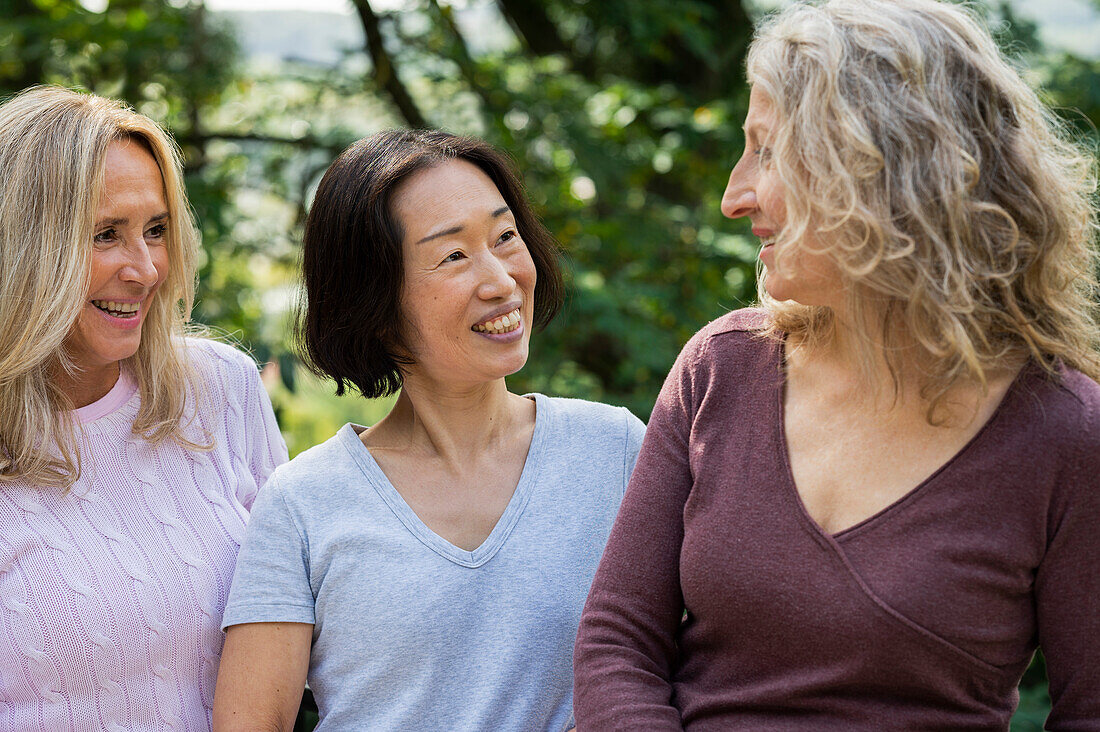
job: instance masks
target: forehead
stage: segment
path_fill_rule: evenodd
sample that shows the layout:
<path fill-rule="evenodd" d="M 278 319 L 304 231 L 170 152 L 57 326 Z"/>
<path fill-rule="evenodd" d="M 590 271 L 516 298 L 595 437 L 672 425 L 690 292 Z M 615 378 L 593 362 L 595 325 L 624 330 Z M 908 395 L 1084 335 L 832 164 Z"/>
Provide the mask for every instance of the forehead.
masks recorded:
<path fill-rule="evenodd" d="M 107 148 L 104 159 L 103 191 L 100 197 L 100 209 L 116 205 L 144 203 L 164 208 L 163 178 L 160 169 L 152 155 L 140 142 L 126 139 L 113 142 Z"/>
<path fill-rule="evenodd" d="M 506 204 L 502 195 L 488 175 L 477 166 L 465 160 L 458 159 L 446 161 L 413 174 L 395 189 L 391 201 L 394 215 L 401 221 L 407 239 L 415 241 L 441 226 L 448 225 L 460 226 L 468 219 L 496 211 Z"/>
<path fill-rule="evenodd" d="M 772 100 L 760 86 L 754 85 L 750 91 L 749 106 L 745 121 L 745 128 L 747 132 L 754 127 L 769 129 L 776 125 L 776 112 Z"/>

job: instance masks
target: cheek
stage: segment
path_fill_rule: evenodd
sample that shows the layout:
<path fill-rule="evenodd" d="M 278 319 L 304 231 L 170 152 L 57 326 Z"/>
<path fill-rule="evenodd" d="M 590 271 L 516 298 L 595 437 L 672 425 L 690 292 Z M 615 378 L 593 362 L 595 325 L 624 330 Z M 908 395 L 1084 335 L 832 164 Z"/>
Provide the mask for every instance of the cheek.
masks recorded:
<path fill-rule="evenodd" d="M 171 258 L 167 247 L 159 247 L 154 252 L 151 258 L 154 266 L 158 274 L 157 286 L 159 287 L 165 281 L 169 274 L 171 269 Z"/>
<path fill-rule="evenodd" d="M 522 251 L 517 256 L 518 261 L 512 275 L 523 288 L 533 291 L 537 281 L 537 269 L 529 250 L 525 246 Z"/>
<path fill-rule="evenodd" d="M 93 250 L 90 263 L 87 280 L 88 293 L 94 293 L 104 286 L 118 269 L 119 265 L 112 261 L 111 252 Z"/>
<path fill-rule="evenodd" d="M 779 225 L 785 223 L 785 204 L 782 187 L 772 174 L 762 176 L 757 188 L 757 196 L 760 208 L 772 223 Z"/>
<path fill-rule="evenodd" d="M 432 340 L 435 334 L 442 333 L 449 338 L 454 338 L 449 333 L 450 328 L 444 326 L 453 319 L 460 316 L 464 311 L 458 302 L 453 302 L 448 296 L 458 283 L 449 283 L 415 280 L 407 283 L 403 289 L 399 305 L 401 316 L 401 338 L 409 345 Z"/>

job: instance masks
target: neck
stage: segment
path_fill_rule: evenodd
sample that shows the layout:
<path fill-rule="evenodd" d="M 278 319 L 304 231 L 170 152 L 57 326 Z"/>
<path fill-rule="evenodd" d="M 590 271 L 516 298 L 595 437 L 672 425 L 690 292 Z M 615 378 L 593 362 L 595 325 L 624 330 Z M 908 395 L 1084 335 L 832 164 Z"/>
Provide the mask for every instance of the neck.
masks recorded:
<path fill-rule="evenodd" d="M 533 414 L 534 406 L 528 399 L 509 393 L 503 378 L 491 382 L 459 388 L 430 383 L 406 376 L 401 393 L 391 412 L 370 431 L 386 443 L 406 446 L 456 464 L 467 464 L 471 456 L 504 444 Z"/>
<path fill-rule="evenodd" d="M 840 387 L 848 386 L 861 399 L 869 399 L 878 404 L 889 403 L 919 395 L 923 381 L 922 357 L 916 344 L 894 324 L 887 324 L 886 328 L 894 328 L 889 332 L 884 329 L 881 319 L 873 317 L 864 322 L 842 309 L 832 309 L 833 326 L 824 338 L 815 342 L 789 342 L 787 351 L 788 367 L 796 369 L 807 367 L 819 372 Z M 892 357 L 888 360 L 888 351 Z"/>
<path fill-rule="evenodd" d="M 858 322 L 834 310 L 835 321 L 832 331 L 823 341 L 812 344 L 789 344 L 787 351 L 788 373 L 796 373 L 815 389 L 832 392 L 837 398 L 852 404 L 861 403 L 878 411 L 917 410 L 923 413 L 929 405 L 923 391 L 929 371 L 928 354 L 896 323 L 872 325 Z M 968 423 L 989 393 L 1002 393 L 1022 365 L 1021 361 L 1006 364 L 1000 369 L 987 369 L 985 385 L 966 377 L 953 384 L 938 407 L 936 418 L 947 423 Z"/>
<path fill-rule="evenodd" d="M 118 361 L 100 367 L 90 368 L 83 368 L 75 374 L 71 374 L 61 368 L 54 380 L 68 398 L 75 410 L 93 403 L 106 395 L 116 384 L 120 376 L 120 366 Z"/>

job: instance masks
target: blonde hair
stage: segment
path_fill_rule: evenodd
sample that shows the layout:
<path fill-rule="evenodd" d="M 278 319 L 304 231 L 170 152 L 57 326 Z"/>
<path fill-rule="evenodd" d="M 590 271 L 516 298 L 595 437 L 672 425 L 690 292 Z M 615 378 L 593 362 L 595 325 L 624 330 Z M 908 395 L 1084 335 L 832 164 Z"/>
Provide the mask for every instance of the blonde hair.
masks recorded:
<path fill-rule="evenodd" d="M 198 240 L 182 183 L 180 153 L 160 126 L 116 101 L 53 87 L 34 87 L 0 105 L 0 337 L 0 483 L 19 481 L 68 489 L 80 474 L 80 456 L 76 446 L 71 403 L 56 383 L 57 373 L 79 371 L 66 353 L 64 344 L 86 300 L 96 211 L 104 179 L 104 158 L 110 143 L 131 139 L 146 146 L 160 167 L 169 214 L 167 244 L 171 266 L 144 320 L 139 348 L 125 363 L 137 382 L 141 404 L 132 432 L 156 444 L 170 437 L 190 447 L 203 448 L 182 436 L 186 389 L 194 380 L 181 343 L 192 305 Z"/>
<path fill-rule="evenodd" d="M 770 142 L 776 172 L 785 185 L 787 220 L 779 242 L 827 253 L 841 271 L 849 315 L 868 334 L 861 357 L 865 369 L 884 356 L 897 387 L 900 350 L 915 347 L 930 421 L 950 387 L 965 380 L 984 385 L 990 368 L 1029 356 L 1053 375 L 1061 363 L 1100 379 L 1095 273 L 1095 159 L 1076 147 L 1068 133 L 999 52 L 988 32 L 960 8 L 932 0 L 833 0 L 819 6 L 799 5 L 784 10 L 760 28 L 748 54 L 748 78 L 776 108 L 778 125 Z M 772 329 L 812 345 L 828 338 L 836 324 L 831 310 L 769 299 L 761 281 L 761 299 L 773 318 Z"/>

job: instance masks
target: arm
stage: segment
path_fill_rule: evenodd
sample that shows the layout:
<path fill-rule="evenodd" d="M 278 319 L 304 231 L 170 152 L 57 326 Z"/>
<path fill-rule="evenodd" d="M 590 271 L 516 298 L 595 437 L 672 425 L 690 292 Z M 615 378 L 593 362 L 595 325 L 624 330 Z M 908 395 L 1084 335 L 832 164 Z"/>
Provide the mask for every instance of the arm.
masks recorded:
<path fill-rule="evenodd" d="M 1036 574 L 1035 588 L 1039 643 L 1047 663 L 1052 709 L 1046 729 L 1080 732 L 1100 732 L 1100 535 L 1096 532 L 1100 524 L 1100 417 L 1094 404 L 1091 417 L 1072 441 L 1078 444 L 1078 457 L 1066 473 L 1068 483 L 1053 501 L 1049 519 L 1047 550 Z"/>
<path fill-rule="evenodd" d="M 214 697 L 213 724 L 215 732 L 289 732 L 293 728 L 307 677 L 313 626 L 305 623 L 262 622 L 237 625 L 228 628 Z"/>
<path fill-rule="evenodd" d="M 681 730 L 680 714 L 672 705 L 671 671 L 676 649 L 675 640 L 684 609 L 679 579 L 680 550 L 683 540 L 683 508 L 694 482 L 688 458 L 688 440 L 694 408 L 692 371 L 699 339 L 687 346 L 666 381 L 653 412 L 633 474 L 583 612 L 574 656 L 575 670 L 574 712 L 579 730 Z"/>
<path fill-rule="evenodd" d="M 222 620 L 226 638 L 215 693 L 214 722 L 217 730 L 258 730 L 268 732 L 291 729 L 303 693 L 310 657 L 315 616 L 315 600 L 311 586 L 307 535 L 296 504 L 292 509 L 276 472 L 259 493 L 249 521 L 247 535 L 237 561 L 233 582 Z"/>

